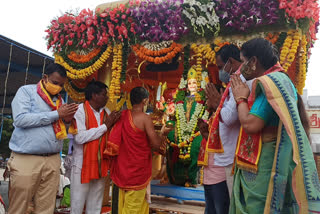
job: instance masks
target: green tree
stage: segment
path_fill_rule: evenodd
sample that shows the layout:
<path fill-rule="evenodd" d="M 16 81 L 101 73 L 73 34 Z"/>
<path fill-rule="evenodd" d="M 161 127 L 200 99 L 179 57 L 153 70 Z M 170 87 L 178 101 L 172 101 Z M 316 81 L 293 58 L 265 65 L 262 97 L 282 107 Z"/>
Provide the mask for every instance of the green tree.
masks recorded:
<path fill-rule="evenodd" d="M 4 118 L 3 124 L 3 128 L 1 137 L 0 148 L 0 155 L 5 159 L 10 157 L 11 150 L 9 148 L 9 143 L 12 133 L 14 129 L 13 122 L 13 120 L 8 118 Z"/>

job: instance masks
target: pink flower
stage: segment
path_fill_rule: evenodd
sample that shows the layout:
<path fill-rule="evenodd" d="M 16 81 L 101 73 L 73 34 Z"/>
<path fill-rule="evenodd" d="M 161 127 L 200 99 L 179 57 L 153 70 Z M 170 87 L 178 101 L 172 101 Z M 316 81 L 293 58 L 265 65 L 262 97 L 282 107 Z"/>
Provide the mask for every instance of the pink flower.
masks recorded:
<path fill-rule="evenodd" d="M 94 22 L 92 20 L 88 18 L 86 21 L 86 25 L 89 26 Z"/>
<path fill-rule="evenodd" d="M 82 24 L 81 23 L 80 29 L 81 27 L 81 32 L 85 31 L 86 29 L 86 25 Z"/>
<path fill-rule="evenodd" d="M 100 17 L 104 18 L 108 16 L 108 14 L 104 12 L 105 13 L 101 13 L 100 16 Z"/>
<path fill-rule="evenodd" d="M 68 43 L 67 43 L 70 47 L 73 43 L 73 41 L 72 40 L 68 40 Z"/>
<path fill-rule="evenodd" d="M 121 17 L 123 20 L 126 19 L 126 15 L 124 13 Z"/>

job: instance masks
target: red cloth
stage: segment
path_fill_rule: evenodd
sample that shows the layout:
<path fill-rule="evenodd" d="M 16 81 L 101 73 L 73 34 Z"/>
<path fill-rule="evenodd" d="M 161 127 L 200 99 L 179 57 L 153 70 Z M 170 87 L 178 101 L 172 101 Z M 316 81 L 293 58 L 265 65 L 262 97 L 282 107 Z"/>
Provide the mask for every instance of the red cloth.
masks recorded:
<path fill-rule="evenodd" d="M 259 160 L 261 152 L 262 144 L 261 132 L 260 132 L 256 134 L 249 135 L 243 130 L 242 125 L 239 134 L 236 152 L 236 159 L 237 167 L 257 174 Z M 283 71 L 283 69 L 279 63 L 277 63 L 277 64 L 267 70 L 263 75 L 266 75 L 274 72 Z M 252 90 L 249 97 L 248 98 L 248 106 L 250 110 L 255 100 L 255 88 L 252 88 Z"/>
<path fill-rule="evenodd" d="M 105 148 L 106 144 L 107 136 L 107 132 L 98 139 L 85 143 L 83 147 L 83 162 L 81 174 L 81 183 L 89 183 L 90 180 L 97 179 L 108 176 L 108 164 L 107 159 L 103 159 L 103 152 Z M 92 109 L 88 101 L 86 101 L 83 106 L 84 106 L 86 126 L 87 130 L 98 127 L 98 122 L 97 124 L 96 118 Z M 100 124 L 103 124 L 105 119 L 109 115 L 103 110 L 100 115 Z"/>
<path fill-rule="evenodd" d="M 111 131 L 104 154 L 114 157 L 112 159 L 110 173 L 112 181 L 120 188 L 127 190 L 140 190 L 146 188 L 151 179 L 152 169 L 152 157 L 151 150 L 146 133 L 135 126 L 132 119 L 131 110 L 126 110 L 122 112 L 120 120 L 115 125 Z"/>

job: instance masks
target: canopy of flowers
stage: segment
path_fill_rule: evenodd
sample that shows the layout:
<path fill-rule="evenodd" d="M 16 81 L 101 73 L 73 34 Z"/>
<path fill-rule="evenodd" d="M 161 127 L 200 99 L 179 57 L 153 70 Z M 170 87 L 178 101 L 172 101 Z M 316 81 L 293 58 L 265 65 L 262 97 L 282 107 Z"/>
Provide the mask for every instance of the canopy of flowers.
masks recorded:
<path fill-rule="evenodd" d="M 169 64 L 175 61 L 183 62 L 183 75 L 185 79 L 193 59 L 196 63 L 196 70 L 200 79 L 203 65 L 215 64 L 215 54 L 220 47 L 227 42 L 235 43 L 239 46 L 245 41 L 257 36 L 266 38 L 278 47 L 280 54 L 280 62 L 292 79 L 301 93 L 306 75 L 308 57 L 319 25 L 319 6 L 317 0 L 131 0 L 126 4 L 120 4 L 115 8 L 102 11 L 93 11 L 85 9 L 77 13 L 68 12 L 52 20 L 46 31 L 47 47 L 54 52 L 56 62 L 66 68 L 68 77 L 70 81 L 65 87 L 68 92 L 73 94 L 73 99 L 80 101 L 84 99 L 83 88 L 87 85 L 81 83 L 90 81 L 97 71 L 107 67 L 107 63 L 111 64 L 112 79 L 110 89 L 112 93 L 111 98 L 115 100 L 121 96 L 121 83 L 125 82 L 129 55 L 137 57 L 135 63 L 141 62 L 137 69 L 138 73 L 143 62 L 152 63 L 158 66 Z M 178 100 L 183 90 L 177 96 Z"/>
<path fill-rule="evenodd" d="M 113 43 L 125 43 L 136 44 L 137 40 L 153 42 L 170 41 L 168 40 L 178 41 L 184 39 L 191 39 L 189 35 L 192 32 L 196 34 L 196 40 L 205 37 L 208 39 L 219 35 L 219 31 L 223 34 L 240 34 L 247 33 L 251 31 L 264 31 L 263 26 L 270 26 L 278 28 L 307 28 L 310 36 L 314 41 L 319 19 L 319 8 L 317 0 L 215 0 L 211 1 L 207 0 L 169 0 L 165 1 L 157 0 L 132 0 L 126 5 L 121 4 L 117 7 L 113 9 L 108 9 L 94 13 L 93 11 L 84 9 L 79 14 L 67 13 L 51 21 L 51 24 L 46 31 L 47 33 L 48 49 L 52 49 L 55 53 L 67 50 L 69 51 L 82 49 L 86 50 Z M 303 23 L 298 24 L 301 19 Z"/>

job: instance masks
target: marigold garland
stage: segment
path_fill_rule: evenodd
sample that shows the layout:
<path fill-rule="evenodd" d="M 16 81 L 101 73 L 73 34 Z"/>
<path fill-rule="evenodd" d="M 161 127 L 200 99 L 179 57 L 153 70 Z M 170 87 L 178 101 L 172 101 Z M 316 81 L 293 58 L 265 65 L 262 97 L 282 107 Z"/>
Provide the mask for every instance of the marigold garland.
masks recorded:
<path fill-rule="evenodd" d="M 73 61 L 73 62 L 80 63 L 84 63 L 88 62 L 100 53 L 101 49 L 102 48 L 96 48 L 94 49 L 90 52 L 89 53 L 84 55 L 80 54 L 78 54 L 74 51 L 72 51 L 67 55 L 69 59 Z"/>
<path fill-rule="evenodd" d="M 172 42 L 171 46 L 167 47 L 169 48 L 165 48 L 158 50 L 154 51 L 146 48 L 143 46 L 139 44 L 132 46 L 133 51 L 137 54 L 138 57 L 149 62 L 155 63 L 156 64 L 160 64 L 170 60 L 175 57 L 178 53 L 182 51 L 183 48 L 182 45 L 174 42 Z"/>
<path fill-rule="evenodd" d="M 195 53 L 196 61 L 196 65 L 195 69 L 197 74 L 197 79 L 198 88 L 202 87 L 201 86 L 201 84 L 202 74 L 201 76 L 202 68 L 202 64 L 203 56 L 202 52 L 204 52 L 205 46 L 206 45 L 200 45 L 198 46 L 197 44 L 193 43 L 191 46 L 192 51 Z M 207 45 L 206 47 L 208 47 Z"/>
<path fill-rule="evenodd" d="M 112 71 L 112 77 L 109 89 L 109 97 L 111 101 L 112 102 L 116 101 L 115 100 L 120 98 L 120 82 L 122 67 L 122 44 L 116 44 L 113 48 L 113 54 Z"/>
<path fill-rule="evenodd" d="M 64 60 L 60 55 L 56 54 L 55 55 L 55 62 L 61 65 L 67 70 L 67 74 L 68 78 L 73 79 L 84 79 L 89 76 L 91 75 L 102 67 L 109 57 L 112 50 L 112 48 L 110 45 L 106 50 L 96 62 L 92 65 L 86 68 L 79 70 L 75 69 L 72 67 L 67 63 Z"/>
<path fill-rule="evenodd" d="M 301 32 L 297 30 L 290 30 L 288 33 L 282 48 L 280 56 L 280 63 L 286 72 L 287 72 L 290 66 L 294 60 L 296 55 L 297 50 L 299 46 L 300 36 L 301 38 Z"/>
<path fill-rule="evenodd" d="M 278 40 L 280 33 L 276 32 L 277 33 L 268 33 L 265 39 L 266 39 L 272 43 L 273 44 L 275 44 Z"/>
<path fill-rule="evenodd" d="M 307 42 L 306 35 L 303 35 L 301 41 L 300 50 L 299 57 L 300 55 L 299 62 L 299 72 L 296 78 L 297 85 L 296 86 L 299 94 L 302 95 L 303 93 L 303 89 L 305 85 L 306 75 L 307 53 Z"/>
<path fill-rule="evenodd" d="M 84 92 L 80 92 L 73 88 L 69 81 L 66 81 L 65 85 L 64 83 L 64 87 L 69 96 L 73 99 L 72 100 L 79 102 L 84 102 L 85 100 L 85 94 Z"/>

